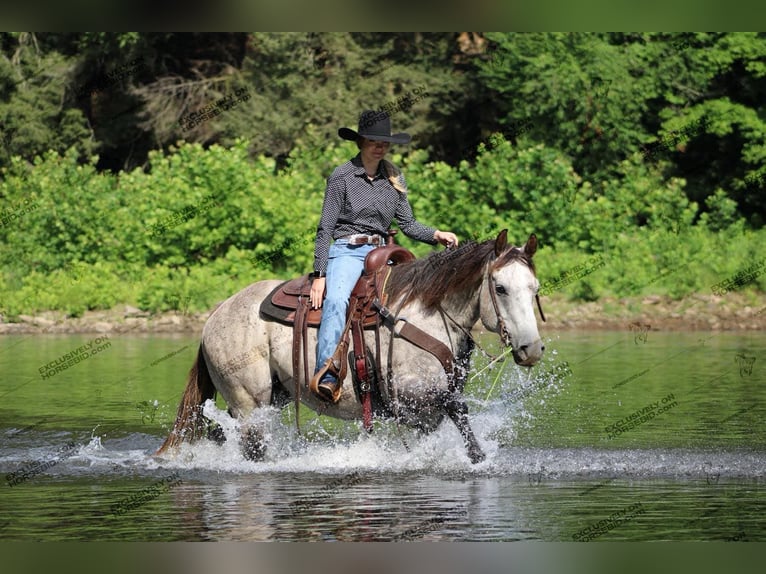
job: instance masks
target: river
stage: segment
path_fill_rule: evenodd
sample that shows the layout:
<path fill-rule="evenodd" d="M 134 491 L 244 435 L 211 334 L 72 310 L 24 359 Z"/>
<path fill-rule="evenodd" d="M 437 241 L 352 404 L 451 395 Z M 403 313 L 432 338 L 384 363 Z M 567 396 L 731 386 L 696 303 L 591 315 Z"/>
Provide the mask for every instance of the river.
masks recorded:
<path fill-rule="evenodd" d="M 228 432 L 230 439 L 221 447 L 205 442 L 183 447 L 174 459 L 151 456 L 167 434 L 199 341 L 187 335 L 131 335 L 2 336 L 0 343 L 0 540 L 43 540 L 200 541 L 207 540 L 374 541 L 399 540 L 542 541 L 766 540 L 766 352 L 766 335 L 759 332 L 661 332 L 632 327 L 623 331 L 547 332 L 545 359 L 531 371 L 509 364 L 473 375 L 467 388 L 472 423 L 488 460 L 471 466 L 454 425 L 446 423 L 427 437 L 379 421 L 370 437 L 358 425 L 302 415 L 305 434 L 297 437 L 289 409 L 261 414 L 272 424 L 268 459 L 255 463 L 242 458 L 231 421 L 221 400 L 209 412 Z M 56 373 L 57 360 L 74 350 L 82 360 Z M 484 343 L 497 351 L 496 336 L 488 336 Z M 480 370 L 487 360 L 478 354 L 474 371 Z"/>

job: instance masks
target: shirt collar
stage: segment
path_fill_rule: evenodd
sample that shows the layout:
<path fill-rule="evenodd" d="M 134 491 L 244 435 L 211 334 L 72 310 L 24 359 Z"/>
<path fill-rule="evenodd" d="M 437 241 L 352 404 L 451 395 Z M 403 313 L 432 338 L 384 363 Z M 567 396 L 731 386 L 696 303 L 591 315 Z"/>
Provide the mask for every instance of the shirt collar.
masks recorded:
<path fill-rule="evenodd" d="M 367 174 L 361 159 L 361 152 L 351 160 L 356 169 L 355 168 L 354 174 L 355 176 L 367 178 Z M 384 177 L 382 170 L 382 161 L 378 163 L 378 167 L 375 178 Z"/>

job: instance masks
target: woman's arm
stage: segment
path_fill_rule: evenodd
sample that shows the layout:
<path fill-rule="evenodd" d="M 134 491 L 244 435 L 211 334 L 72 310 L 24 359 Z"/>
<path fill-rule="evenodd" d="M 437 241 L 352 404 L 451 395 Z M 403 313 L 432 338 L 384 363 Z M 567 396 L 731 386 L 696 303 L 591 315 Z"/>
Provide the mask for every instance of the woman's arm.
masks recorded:
<path fill-rule="evenodd" d="M 345 181 L 337 170 L 328 179 L 320 221 L 318 225 L 315 244 L 314 270 L 315 278 L 312 283 L 310 295 L 310 301 L 312 308 L 316 309 L 321 307 L 324 295 L 326 281 L 324 276 L 326 272 L 331 238 L 341 212 L 345 195 Z"/>
<path fill-rule="evenodd" d="M 313 270 L 320 275 L 326 273 L 330 243 L 336 225 L 342 209 L 345 195 L 345 180 L 336 170 L 328 179 L 323 205 L 322 212 L 318 226 L 315 244 L 314 261 Z"/>
<path fill-rule="evenodd" d="M 458 238 L 454 233 L 441 231 L 437 229 L 427 226 L 421 223 L 415 218 L 406 193 L 399 193 L 399 201 L 397 207 L 395 218 L 402 232 L 410 238 L 431 244 L 440 243 L 447 246 L 456 247 L 458 244 Z M 400 173 L 398 178 L 401 185 L 406 189 L 406 182 L 403 174 Z"/>

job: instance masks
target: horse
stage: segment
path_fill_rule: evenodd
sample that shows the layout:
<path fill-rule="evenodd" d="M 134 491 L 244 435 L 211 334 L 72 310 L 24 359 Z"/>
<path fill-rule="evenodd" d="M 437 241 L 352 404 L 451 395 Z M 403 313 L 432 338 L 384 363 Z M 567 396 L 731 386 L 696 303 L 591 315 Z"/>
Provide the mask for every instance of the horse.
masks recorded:
<path fill-rule="evenodd" d="M 455 423 L 463 439 L 469 459 L 474 464 L 484 460 L 484 454 L 471 429 L 462 392 L 474 342 L 470 332 L 479 319 L 487 330 L 496 333 L 517 364 L 529 368 L 540 360 L 545 349 L 539 334 L 533 305 L 540 287 L 532 258 L 537 248 L 537 238 L 533 233 L 522 248 L 507 244 L 507 229 L 482 243 L 469 242 L 457 249 L 434 252 L 425 257 L 392 266 L 384 290 L 397 318 L 411 323 L 445 344 L 453 354 L 456 366 L 453 373 L 446 373 L 442 363 L 429 353 L 400 337 L 381 328 L 379 356 L 389 359 L 378 372 L 388 373 L 386 384 L 379 384 L 381 397 L 398 423 L 427 433 L 436 429 L 446 415 Z M 362 406 L 352 387 L 352 368 L 347 371 L 340 400 L 334 404 L 309 393 L 304 384 L 297 390 L 292 367 L 292 327 L 262 317 L 258 310 L 263 301 L 282 281 L 266 280 L 251 284 L 221 303 L 212 313 L 204 325 L 196 360 L 191 369 L 172 430 L 155 455 L 160 455 L 184 442 L 210 435 L 209 420 L 202 415 L 202 404 L 220 392 L 228 407 L 230 415 L 240 421 L 241 443 L 244 457 L 256 461 L 265 457 L 266 446 L 261 426 L 252 415 L 261 407 L 282 407 L 298 393 L 301 403 L 318 412 L 338 419 L 355 420 L 362 418 Z M 375 333 L 365 329 L 366 346 L 374 349 Z M 309 329 L 309 345 L 316 346 L 316 329 Z M 309 367 L 313 373 L 314 359 L 309 358 Z"/>

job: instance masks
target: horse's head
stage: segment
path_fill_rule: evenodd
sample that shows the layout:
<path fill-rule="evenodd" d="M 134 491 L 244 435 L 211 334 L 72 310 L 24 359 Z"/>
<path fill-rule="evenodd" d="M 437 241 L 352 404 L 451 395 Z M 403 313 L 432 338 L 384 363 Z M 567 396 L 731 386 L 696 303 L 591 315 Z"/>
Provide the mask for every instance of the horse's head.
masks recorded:
<path fill-rule="evenodd" d="M 536 235 L 532 234 L 524 246 L 519 248 L 507 244 L 507 230 L 502 230 L 495 241 L 494 256 L 487 262 L 486 275 L 481 288 L 480 301 L 480 312 L 482 324 L 489 330 L 498 333 L 506 346 L 511 346 L 514 359 L 517 364 L 524 366 L 533 366 L 542 356 L 544 347 L 539 334 L 534 309 L 535 300 L 539 286 L 532 259 L 537 247 Z"/>

